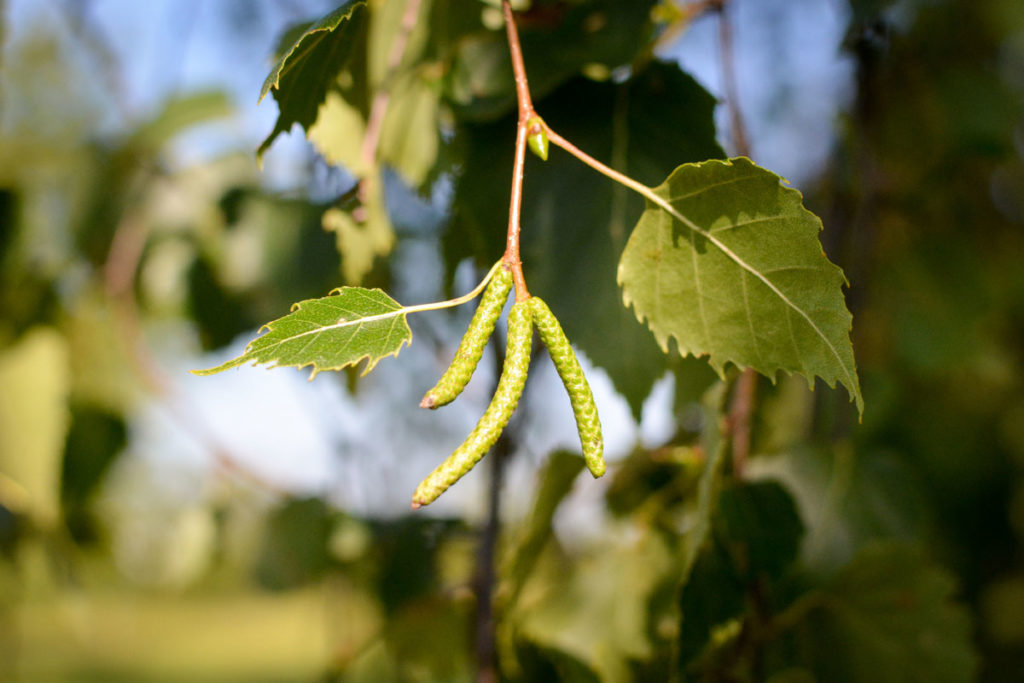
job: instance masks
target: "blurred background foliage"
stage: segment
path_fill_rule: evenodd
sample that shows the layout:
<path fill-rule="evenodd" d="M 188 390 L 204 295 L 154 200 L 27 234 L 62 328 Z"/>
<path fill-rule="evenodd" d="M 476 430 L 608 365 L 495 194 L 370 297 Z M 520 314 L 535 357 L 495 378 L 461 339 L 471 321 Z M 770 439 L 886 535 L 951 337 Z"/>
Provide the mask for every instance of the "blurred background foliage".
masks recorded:
<path fill-rule="evenodd" d="M 475 0 L 432 0 L 414 32 L 376 168 L 361 164 L 358 149 L 367 108 L 404 2 L 377 0 L 367 45 L 331 88 L 309 139 L 283 135 L 256 167 L 253 150 L 273 127 L 273 111 L 249 115 L 277 38 L 337 5 L 328 1 L 140 3 L 133 20 L 125 2 L 0 1 L 0 679 L 29 681 L 291 681 L 583 680 L 1008 681 L 1024 679 L 1024 9 L 1019 0 L 735 0 L 740 82 L 751 79 L 742 30 L 755 16 L 767 34 L 828 4 L 846 27 L 832 49 L 849 75 L 820 165 L 797 169 L 808 206 L 823 218 L 825 252 L 845 270 L 867 412 L 861 425 L 843 393 L 787 377 L 758 383 L 751 457 L 743 464 L 715 460 L 714 377 L 702 364 L 664 355 L 618 303 L 613 270 L 638 208 L 634 200 L 562 154 L 527 169 L 524 253 L 531 285 L 548 300 L 593 369 L 613 461 L 606 482 L 580 478 L 581 458 L 556 448 L 572 417 L 548 398 L 540 368 L 504 452 L 507 468 L 473 474 L 429 514 L 405 512 L 411 486 L 469 429 L 487 395 L 488 370 L 470 387 L 465 411 L 419 417 L 415 402 L 443 366 L 469 312 L 413 320 L 416 345 L 363 380 L 353 374 L 285 384 L 260 371 L 253 383 L 195 384 L 185 372 L 236 352 L 260 324 L 349 280 L 385 287 L 405 304 L 434 299 L 463 286 L 502 250 L 513 127 L 506 47 L 492 7 Z M 567 138 L 647 183 L 657 183 L 678 163 L 722 155 L 733 147 L 715 84 L 696 80 L 676 63 L 676 47 L 716 32 L 715 12 L 691 14 L 652 2 L 537 0 L 523 18 L 524 47 L 539 112 Z M 803 75 L 798 59 L 792 72 L 767 81 L 774 105 L 747 109 L 756 161 L 760 132 L 796 116 L 783 85 Z M 488 480 L 508 478 L 500 517 L 487 517 Z M 358 206 L 352 190 L 357 177 L 374 177 L 373 206 Z"/>

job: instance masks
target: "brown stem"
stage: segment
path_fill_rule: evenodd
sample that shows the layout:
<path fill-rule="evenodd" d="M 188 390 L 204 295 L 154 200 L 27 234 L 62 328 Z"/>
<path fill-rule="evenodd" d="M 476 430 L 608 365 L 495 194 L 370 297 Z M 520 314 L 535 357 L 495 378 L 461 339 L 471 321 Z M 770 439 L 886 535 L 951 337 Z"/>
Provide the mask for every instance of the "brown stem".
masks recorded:
<path fill-rule="evenodd" d="M 737 479 L 742 478 L 745 467 L 750 455 L 751 443 L 751 418 L 756 397 L 757 381 L 757 374 L 752 368 L 746 368 L 741 374 L 737 381 L 728 416 L 728 428 L 731 434 L 731 438 L 733 462 L 733 474 Z"/>
<path fill-rule="evenodd" d="M 512 10 L 508 0 L 503 0 L 502 4 L 517 93 L 518 115 L 515 159 L 511 195 L 506 249 L 503 261 L 512 274 L 516 292 L 516 301 L 523 301 L 530 297 L 522 270 L 519 239 L 520 233 L 523 179 L 529 122 L 534 113 L 519 37 Z"/>
<path fill-rule="evenodd" d="M 544 127 L 550 143 L 554 144 L 564 149 L 584 163 L 609 178 L 637 192 L 643 196 L 650 198 L 653 192 L 651 188 L 620 172 L 613 169 L 592 157 L 558 134 L 545 123 Z"/>
<path fill-rule="evenodd" d="M 389 105 L 393 78 L 403 58 L 411 32 L 415 26 L 422 0 L 407 0 L 398 31 L 389 52 L 386 75 L 374 96 L 368 116 L 366 128 L 360 151 L 360 161 L 363 168 L 370 169 L 375 165 L 383 125 Z M 369 184 L 375 181 L 365 176 L 358 183 L 357 195 L 362 206 L 357 210 L 361 212 L 370 193 Z"/>

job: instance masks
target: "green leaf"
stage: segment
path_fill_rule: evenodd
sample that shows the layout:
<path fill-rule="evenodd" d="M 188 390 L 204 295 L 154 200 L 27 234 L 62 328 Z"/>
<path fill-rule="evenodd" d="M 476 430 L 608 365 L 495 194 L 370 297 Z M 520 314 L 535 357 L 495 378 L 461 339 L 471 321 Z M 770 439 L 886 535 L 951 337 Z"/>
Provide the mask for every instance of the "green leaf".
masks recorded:
<path fill-rule="evenodd" d="M 65 438 L 70 420 L 67 402 L 71 384 L 69 350 L 66 339 L 52 327 L 36 327 L 21 337 L 17 344 L 6 349 L 0 356 L 0 479 L 0 486 L 11 481 L 25 497 L 24 509 L 39 526 L 47 527 L 58 520 L 61 464 Z"/>
<path fill-rule="evenodd" d="M 958 683 L 974 680 L 977 663 L 971 643 L 971 624 L 966 610 L 952 602 L 954 582 L 945 571 L 928 563 L 921 553 L 904 545 L 887 543 L 867 546 L 839 574 L 821 597 L 820 606 L 810 613 L 800 632 L 802 643 L 812 655 L 819 680 L 841 683 L 900 683 L 906 681 L 928 681 L 932 683 Z"/>
<path fill-rule="evenodd" d="M 361 177 L 374 170 L 361 159 L 362 142 L 365 132 L 365 120 L 358 108 L 350 103 L 338 92 L 332 91 L 326 94 L 324 102 L 320 106 L 314 122 L 307 130 L 307 138 L 323 158 L 331 165 L 343 166 L 355 176 Z"/>
<path fill-rule="evenodd" d="M 919 475 L 900 458 L 891 453 L 835 447 L 831 449 L 801 447 L 780 456 L 755 458 L 751 463 L 749 477 L 777 479 L 792 494 L 807 525 L 807 532 L 801 546 L 801 561 L 804 571 L 812 575 L 830 575 L 851 560 L 858 548 L 871 541 L 890 539 L 911 542 L 924 539 L 928 533 L 930 516 L 927 499 Z"/>
<path fill-rule="evenodd" d="M 598 675 L 597 680 L 615 683 L 634 680 L 630 667 L 631 661 L 649 659 L 654 651 L 648 627 L 648 602 L 657 588 L 674 569 L 671 554 L 661 535 L 649 531 L 630 543 L 606 550 L 578 563 L 571 574 L 567 575 L 564 566 L 551 567 L 547 576 L 536 573 L 509 616 L 515 621 L 517 636 L 545 650 L 565 653 Z"/>
<path fill-rule="evenodd" d="M 367 359 L 363 374 L 367 373 L 383 358 L 390 355 L 396 356 L 404 345 L 411 343 L 412 334 L 406 320 L 406 309 L 378 288 L 371 290 L 354 287 L 343 287 L 326 297 L 296 303 L 293 312 L 265 325 L 266 333 L 250 342 L 243 354 L 215 368 L 193 371 L 196 375 L 210 375 L 251 362 L 255 364 L 270 364 L 274 367 L 313 367 L 311 378 L 323 370 L 338 370 Z"/>
<path fill-rule="evenodd" d="M 796 558 L 804 531 L 804 527 L 791 496 L 780 484 L 769 480 L 724 488 L 720 497 L 717 526 L 720 530 L 719 539 L 734 560 L 739 577 L 753 581 L 762 572 L 772 578 L 779 578 Z"/>
<path fill-rule="evenodd" d="M 364 180 L 364 202 L 351 210 L 344 210 L 334 206 L 323 213 L 322 222 L 324 230 L 335 233 L 337 248 L 342 257 L 341 270 L 345 283 L 359 285 L 372 270 L 376 260 L 388 254 L 394 246 L 395 236 L 383 197 L 383 177 L 375 176 Z"/>
<path fill-rule="evenodd" d="M 282 590 L 293 589 L 316 580 L 331 566 L 331 560 L 328 545 L 333 525 L 331 511 L 321 499 L 317 498 L 288 499 L 268 514 L 263 533 L 262 545 L 256 560 L 255 575 L 261 585 L 272 590 Z"/>
<path fill-rule="evenodd" d="M 260 146 L 257 153 L 260 157 L 280 133 L 288 131 L 295 122 L 307 129 L 316 121 L 319 108 L 329 89 L 334 86 L 338 75 L 351 56 L 358 37 L 365 28 L 366 11 L 355 14 L 355 10 L 364 5 L 366 0 L 348 0 L 335 10 L 306 29 L 291 46 L 282 52 L 282 56 L 265 80 L 259 98 L 260 102 L 271 90 L 281 109 L 273 130 Z"/>
<path fill-rule="evenodd" d="M 864 408 L 849 335 L 852 317 L 845 305 L 842 289 L 845 279 L 841 270 L 826 259 L 818 238 L 821 220 L 803 207 L 801 193 L 782 184 L 780 177 L 743 158 L 682 165 L 654 190 L 660 202 L 649 201 L 622 255 L 618 276 L 626 306 L 632 306 L 638 319 L 645 320 L 665 351 L 674 336 L 681 354 L 708 355 L 710 364 L 721 374 L 728 363 L 754 369 L 774 379 L 778 370 L 801 374 L 811 382 L 818 376 L 833 388 L 837 381 L 846 387 L 861 414 Z"/>
<path fill-rule="evenodd" d="M 418 188 L 423 187 L 436 163 L 440 146 L 440 93 L 421 73 L 413 73 L 407 77 L 398 79 L 391 93 L 391 101 L 384 119 L 379 151 L 380 160 L 396 169 L 411 186 Z"/>

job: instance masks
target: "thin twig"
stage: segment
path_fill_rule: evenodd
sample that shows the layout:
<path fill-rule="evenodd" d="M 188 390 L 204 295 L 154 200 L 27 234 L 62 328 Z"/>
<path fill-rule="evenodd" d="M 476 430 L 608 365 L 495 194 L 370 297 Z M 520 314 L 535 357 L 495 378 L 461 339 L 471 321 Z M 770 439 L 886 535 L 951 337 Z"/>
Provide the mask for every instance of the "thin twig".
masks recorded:
<path fill-rule="evenodd" d="M 552 129 L 545 122 L 544 127 L 550 142 L 564 149 L 584 163 L 605 176 L 631 189 L 654 202 L 660 204 L 665 201 L 657 196 L 653 189 L 618 171 L 604 164 L 581 150 Z"/>
<path fill-rule="evenodd" d="M 517 93 L 518 115 L 515 157 L 510 205 L 506 252 L 503 260 L 513 276 L 516 292 L 516 301 L 523 301 L 530 297 L 522 270 L 519 239 L 521 222 L 522 191 L 529 120 L 534 116 L 534 112 L 521 47 L 512 9 L 508 0 L 503 0 L 502 4 Z"/>

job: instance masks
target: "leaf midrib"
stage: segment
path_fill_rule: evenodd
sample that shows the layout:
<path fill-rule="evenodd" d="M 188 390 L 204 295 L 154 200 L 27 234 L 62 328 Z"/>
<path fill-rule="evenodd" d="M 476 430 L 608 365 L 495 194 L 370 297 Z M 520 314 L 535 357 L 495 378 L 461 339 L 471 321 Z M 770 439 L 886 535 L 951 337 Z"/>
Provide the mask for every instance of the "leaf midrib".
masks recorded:
<path fill-rule="evenodd" d="M 716 237 L 711 231 L 705 230 L 675 208 L 671 202 L 699 195 L 713 188 L 757 177 L 755 174 L 748 174 L 713 184 L 671 200 L 667 200 L 655 191 L 646 197 L 674 217 L 691 231 L 702 236 L 714 245 L 728 258 L 762 282 L 786 305 L 804 319 L 814 332 L 825 344 L 841 368 L 845 376 L 844 382 L 851 392 L 859 394 L 855 377 L 834 345 L 810 316 L 810 315 L 796 304 L 770 280 L 758 270 L 749 264 Z"/>

